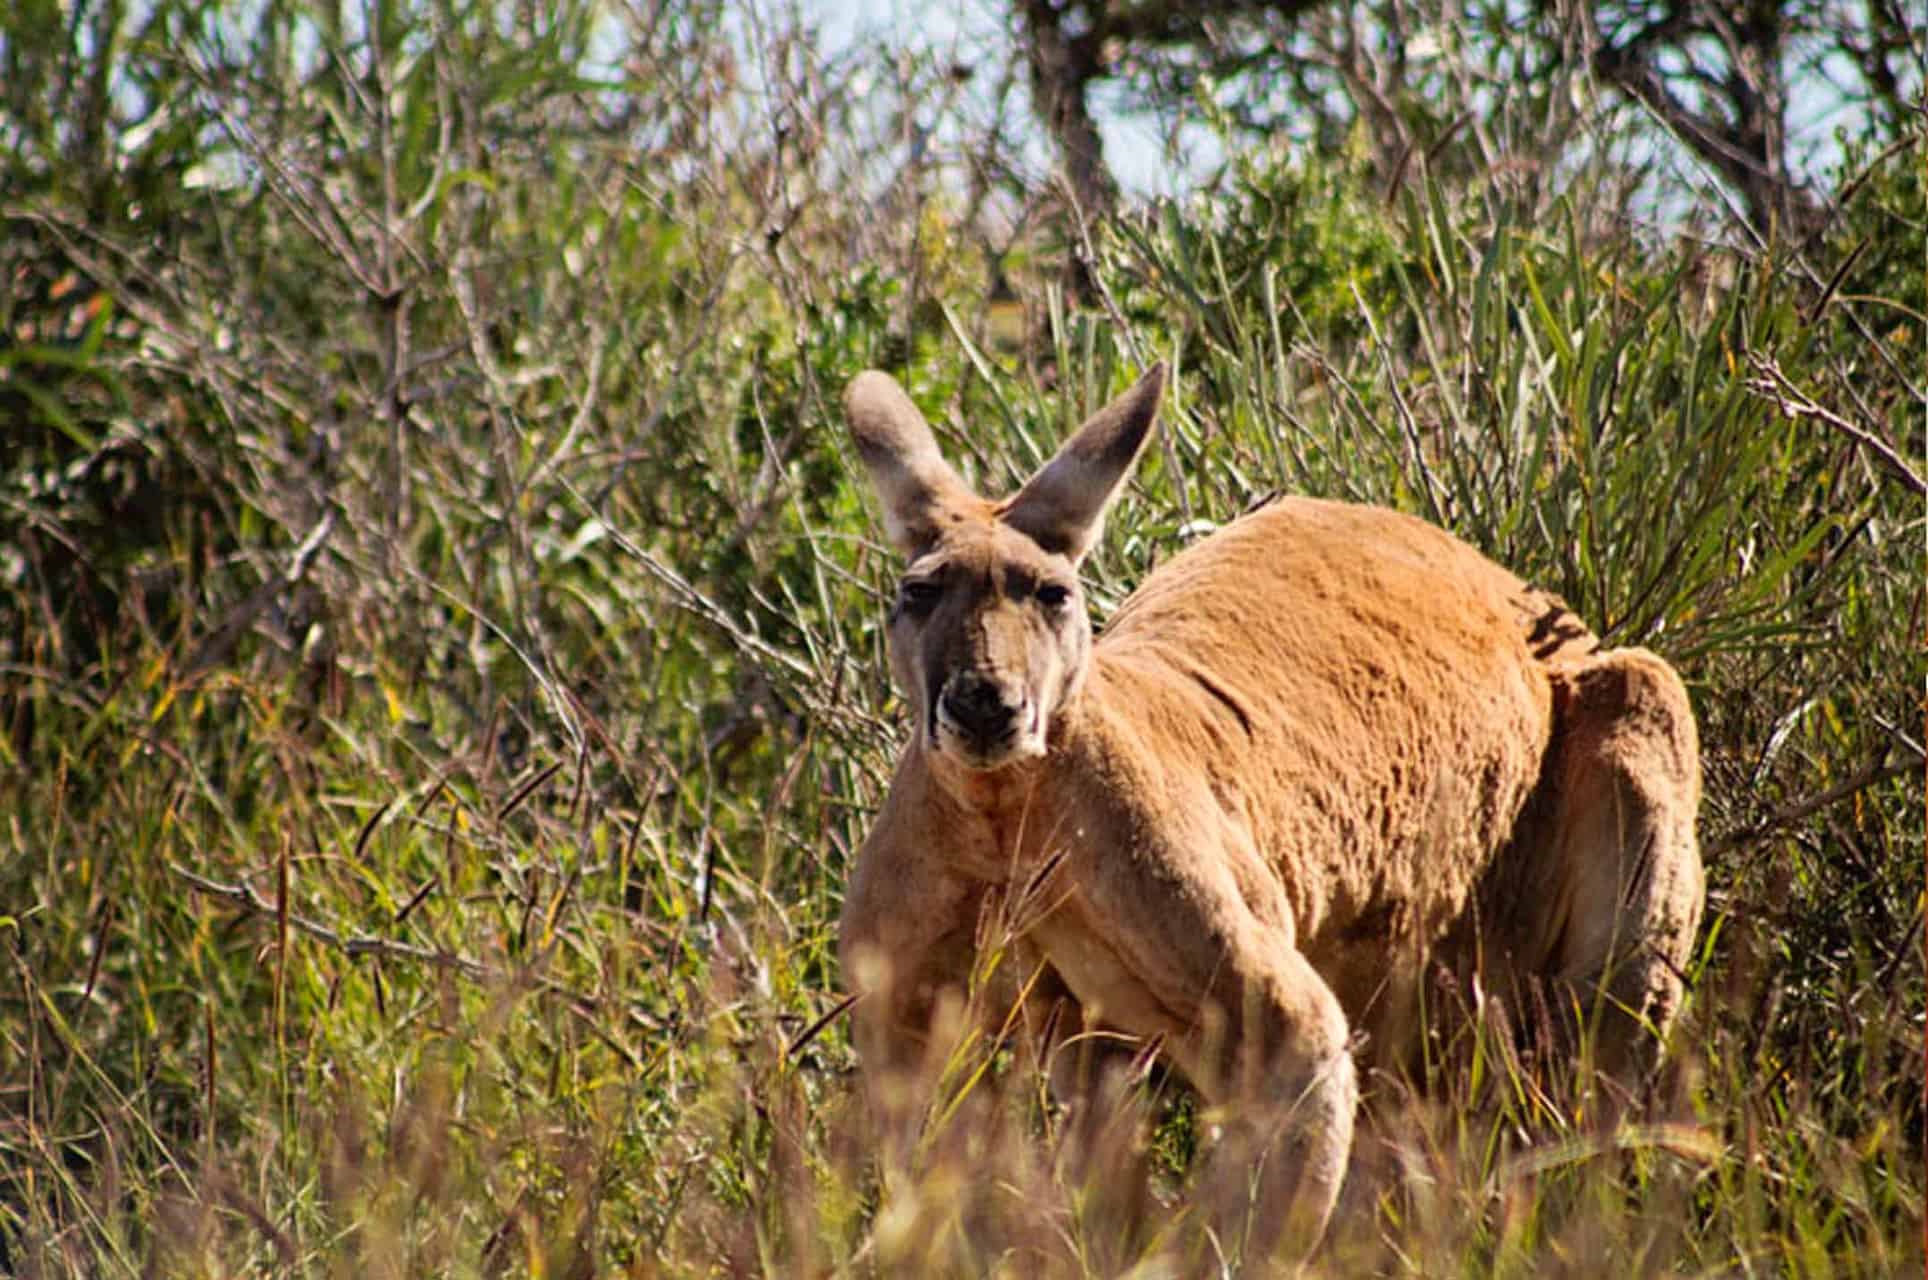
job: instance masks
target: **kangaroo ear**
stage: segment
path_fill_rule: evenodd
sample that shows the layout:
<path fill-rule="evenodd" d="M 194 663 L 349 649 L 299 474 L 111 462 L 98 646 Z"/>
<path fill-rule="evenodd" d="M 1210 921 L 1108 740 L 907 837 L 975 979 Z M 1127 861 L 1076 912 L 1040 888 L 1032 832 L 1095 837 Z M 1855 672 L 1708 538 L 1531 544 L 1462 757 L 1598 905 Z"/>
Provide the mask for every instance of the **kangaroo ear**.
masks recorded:
<path fill-rule="evenodd" d="M 901 387 L 887 374 L 873 370 L 858 374 L 845 391 L 844 408 L 855 442 L 883 506 L 888 537 L 905 555 L 915 557 L 937 540 L 939 510 L 961 499 L 971 499 L 971 492 L 943 458 L 927 423 Z"/>
<path fill-rule="evenodd" d="M 1004 522 L 1031 537 L 1040 547 L 1079 562 L 1100 537 L 1106 510 L 1121 488 L 1149 438 L 1166 378 L 1166 366 L 1161 362 L 1153 366 L 1137 384 L 1086 421 L 1047 464 L 1008 502 L 1000 515 Z"/>

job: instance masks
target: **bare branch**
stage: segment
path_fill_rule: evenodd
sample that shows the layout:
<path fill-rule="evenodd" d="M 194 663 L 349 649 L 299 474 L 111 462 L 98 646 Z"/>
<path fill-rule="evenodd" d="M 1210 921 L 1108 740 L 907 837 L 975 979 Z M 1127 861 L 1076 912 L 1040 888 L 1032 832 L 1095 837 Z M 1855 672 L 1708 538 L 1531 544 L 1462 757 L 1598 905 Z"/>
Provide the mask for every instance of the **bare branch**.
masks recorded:
<path fill-rule="evenodd" d="M 1885 467 L 1918 495 L 1928 497 L 1928 482 L 1886 440 L 1818 403 L 1789 380 L 1772 357 L 1760 352 L 1751 352 L 1748 359 L 1758 375 L 1745 384 L 1749 390 L 1774 402 L 1783 414 L 1792 417 L 1812 418 L 1848 437 L 1868 450 Z"/>

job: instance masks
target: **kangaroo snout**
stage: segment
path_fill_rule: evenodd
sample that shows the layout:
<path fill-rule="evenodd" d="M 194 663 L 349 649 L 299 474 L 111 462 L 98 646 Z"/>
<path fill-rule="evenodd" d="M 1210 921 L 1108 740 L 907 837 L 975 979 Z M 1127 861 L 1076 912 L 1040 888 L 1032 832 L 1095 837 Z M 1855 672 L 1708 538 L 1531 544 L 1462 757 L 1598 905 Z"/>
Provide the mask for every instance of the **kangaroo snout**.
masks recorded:
<path fill-rule="evenodd" d="M 960 733 L 980 749 L 996 745 L 1011 734 L 1022 709 L 1022 699 L 1011 701 L 1000 683 L 974 671 L 956 673 L 946 682 L 939 700 L 940 722 Z"/>

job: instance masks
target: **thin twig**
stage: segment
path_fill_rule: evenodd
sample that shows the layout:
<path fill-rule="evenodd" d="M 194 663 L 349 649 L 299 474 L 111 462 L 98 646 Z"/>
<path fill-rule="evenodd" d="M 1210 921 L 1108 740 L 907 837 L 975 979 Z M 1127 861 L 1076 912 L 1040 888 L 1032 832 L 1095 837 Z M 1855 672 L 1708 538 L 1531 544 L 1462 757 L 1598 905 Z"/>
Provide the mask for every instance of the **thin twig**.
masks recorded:
<path fill-rule="evenodd" d="M 290 927 L 350 956 L 368 956 L 411 961 L 456 972 L 477 980 L 511 976 L 502 974 L 479 962 L 447 950 L 423 947 L 369 935 L 350 936 L 293 912 L 288 912 L 286 921 Z M 263 899 L 247 884 L 227 884 L 204 877 L 177 864 L 170 864 L 171 872 L 200 892 L 256 915 L 275 918 L 280 914 L 275 904 Z"/>
<path fill-rule="evenodd" d="M 1884 439 L 1818 403 L 1788 379 L 1771 356 L 1753 351 L 1748 358 L 1758 376 L 1747 381 L 1746 388 L 1758 395 L 1773 400 L 1782 413 L 1791 417 L 1813 418 L 1854 440 L 1866 448 L 1885 466 L 1919 496 L 1928 496 L 1928 482 Z"/>
<path fill-rule="evenodd" d="M 419 946 L 371 935 L 349 935 L 289 910 L 285 912 L 286 926 L 347 955 L 414 962 L 461 975 L 480 983 L 531 984 L 544 993 L 561 997 L 612 1051 L 622 1057 L 631 1068 L 641 1070 L 641 1062 L 634 1052 L 603 1030 L 589 1014 L 602 1008 L 604 1001 L 556 980 L 526 971 L 515 972 L 495 967 L 445 949 Z M 251 886 L 241 883 L 229 884 L 210 879 L 175 863 L 168 870 L 198 891 L 252 915 L 282 920 L 283 909 L 261 897 Z M 663 1024 L 633 1007 L 626 1012 L 655 1029 Z"/>
<path fill-rule="evenodd" d="M 1711 857 L 1767 837 L 1864 790 L 1903 775 L 1918 772 L 1922 765 L 1917 761 L 1894 764 L 1877 761 L 1835 786 L 1783 808 L 1762 822 L 1728 835 L 1708 847 L 1704 852 Z"/>
<path fill-rule="evenodd" d="M 740 651 L 769 663 L 807 682 L 819 674 L 808 664 L 791 654 L 772 645 L 740 623 L 722 606 L 710 598 L 673 568 L 629 537 L 611 521 L 605 518 L 592 500 L 567 479 L 558 477 L 559 484 L 580 506 L 601 520 L 610 538 L 618 548 L 637 562 L 670 593 L 673 603 L 717 630 Z"/>

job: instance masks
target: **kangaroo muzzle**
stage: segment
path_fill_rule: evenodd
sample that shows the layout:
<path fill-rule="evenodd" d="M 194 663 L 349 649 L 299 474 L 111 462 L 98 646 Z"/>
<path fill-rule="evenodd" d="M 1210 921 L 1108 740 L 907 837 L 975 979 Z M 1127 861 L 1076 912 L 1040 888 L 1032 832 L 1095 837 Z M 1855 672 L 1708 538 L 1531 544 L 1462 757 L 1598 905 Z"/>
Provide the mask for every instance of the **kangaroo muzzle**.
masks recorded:
<path fill-rule="evenodd" d="M 1015 757 L 1039 754 L 1039 746 L 1033 743 L 1036 714 L 1021 691 L 1009 689 L 1002 683 L 972 670 L 954 674 L 944 685 L 937 701 L 932 731 L 938 747 L 953 752 L 966 764 L 975 768 L 994 768 Z"/>

